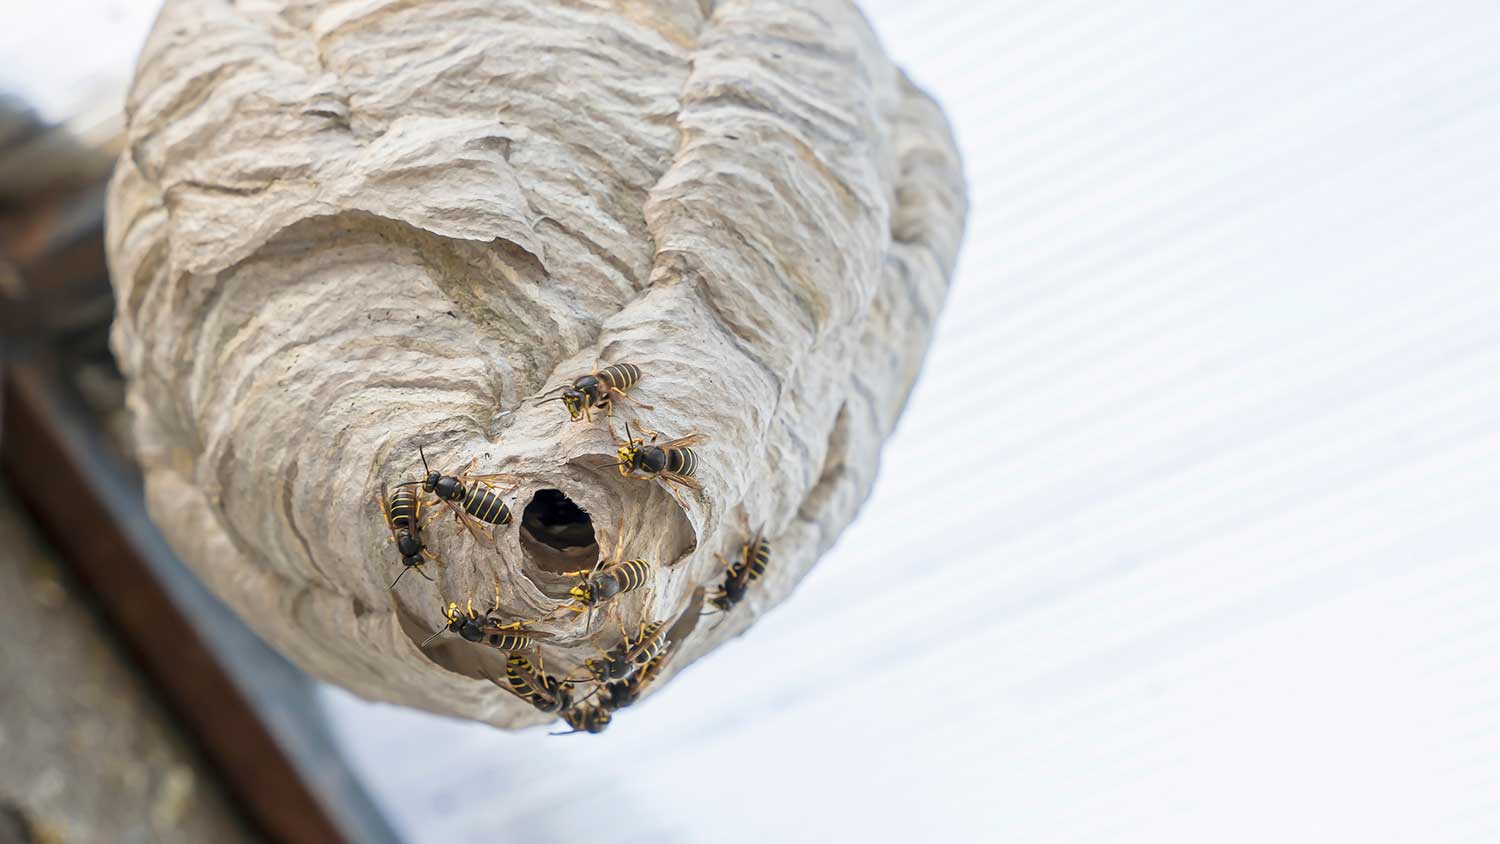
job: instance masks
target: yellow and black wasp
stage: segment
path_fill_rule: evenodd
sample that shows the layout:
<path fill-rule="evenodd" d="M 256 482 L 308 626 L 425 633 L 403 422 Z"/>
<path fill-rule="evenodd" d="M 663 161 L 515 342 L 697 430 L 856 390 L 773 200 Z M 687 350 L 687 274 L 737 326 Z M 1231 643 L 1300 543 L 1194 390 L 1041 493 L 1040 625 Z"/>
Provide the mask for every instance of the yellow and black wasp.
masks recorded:
<path fill-rule="evenodd" d="M 544 713 L 568 710 L 572 705 L 572 682 L 547 674 L 540 656 L 534 661 L 520 653 L 513 652 L 508 655 L 506 665 L 506 688 Z"/>
<path fill-rule="evenodd" d="M 592 422 L 591 409 L 600 408 L 609 416 L 613 416 L 613 404 L 616 397 L 626 399 L 646 409 L 652 408 L 627 394 L 643 375 L 638 366 L 628 363 L 616 363 L 579 377 L 572 382 L 550 390 L 537 400 L 537 404 L 557 400 L 563 402 L 573 422 L 582 419 Z M 562 395 L 552 398 L 544 398 L 560 390 Z"/>
<path fill-rule="evenodd" d="M 425 546 L 421 533 L 426 524 L 422 518 L 423 502 L 420 494 L 408 486 L 399 488 L 391 495 L 383 485 L 377 499 L 385 518 L 391 537 L 402 557 L 403 569 L 393 580 L 388 588 L 393 589 L 406 572 L 416 570 L 424 579 L 433 580 L 421 568 L 428 559 L 443 561 Z"/>
<path fill-rule="evenodd" d="M 654 657 L 625 679 L 605 684 L 598 705 L 612 711 L 627 708 L 636 702 L 655 678 L 660 674 L 666 660 L 667 653 L 663 652 Z"/>
<path fill-rule="evenodd" d="M 722 585 L 709 595 L 709 603 L 720 613 L 728 613 L 743 599 L 749 586 L 763 576 L 769 563 L 771 551 L 769 542 L 761 528 L 742 543 L 737 560 L 726 564 L 726 573 Z M 720 562 L 726 562 L 720 557 Z"/>
<path fill-rule="evenodd" d="M 582 732 L 597 733 L 603 731 L 612 720 L 612 712 L 634 705 L 661 673 L 672 652 L 672 638 L 682 621 L 680 617 L 678 623 L 664 629 L 658 626 L 653 634 L 651 624 L 643 627 L 638 641 L 626 645 L 639 645 L 645 653 L 655 653 L 629 675 L 621 679 L 604 682 L 599 681 L 599 674 L 585 662 L 585 666 L 596 679 L 594 694 L 601 694 L 598 702 L 591 706 L 578 705 L 563 714 L 563 718 L 572 728 L 571 733 Z M 700 587 L 688 612 L 696 615 L 702 599 L 702 591 Z M 602 673 L 608 677 L 610 668 L 604 668 Z M 568 733 L 552 733 L 563 736 Z"/>
<path fill-rule="evenodd" d="M 582 668 L 595 682 L 604 684 L 629 678 L 644 666 L 663 654 L 671 644 L 666 635 L 668 628 L 667 621 L 642 622 L 635 640 L 631 640 L 622 623 L 622 642 L 607 652 L 601 652 L 601 659 L 585 659 Z"/>
<path fill-rule="evenodd" d="M 595 607 L 617 596 L 634 590 L 645 584 L 651 573 L 651 563 L 643 559 L 623 560 L 624 522 L 622 517 L 617 524 L 617 536 L 613 554 L 608 556 L 603 554 L 592 569 L 562 573 L 567 577 L 580 577 L 581 581 L 570 589 L 570 595 L 576 603 L 567 604 L 560 608 L 580 612 L 590 611 L 585 624 L 585 630 L 591 623 L 591 611 Z"/>
<path fill-rule="evenodd" d="M 406 482 L 398 486 L 419 486 L 425 491 L 434 494 L 470 532 L 481 543 L 493 543 L 493 538 L 475 524 L 475 520 L 491 525 L 509 525 L 513 519 L 511 510 L 491 481 L 514 477 L 502 474 L 466 475 L 474 463 L 474 459 L 455 475 L 447 475 L 431 470 L 425 458 L 425 454 L 419 446 L 419 452 L 427 475 L 423 480 Z"/>
<path fill-rule="evenodd" d="M 628 421 L 626 427 L 626 439 L 617 449 L 618 462 L 600 468 L 617 467 L 621 476 L 661 480 L 679 504 L 683 503 L 671 486 L 677 484 L 695 490 L 702 488 L 694 476 L 700 459 L 691 447 L 706 441 L 706 436 L 696 432 L 658 444 L 655 442 L 658 435 L 653 433 L 649 442 L 641 438 L 632 438 Z"/>
<path fill-rule="evenodd" d="M 466 608 L 461 610 L 457 602 L 448 602 L 443 612 L 445 623 L 422 643 L 423 647 L 445 631 L 457 633 L 466 641 L 484 644 L 495 649 L 507 652 L 528 649 L 537 640 L 553 638 L 549 633 L 525 629 L 526 621 L 503 623 L 493 614 L 499 606 L 499 584 L 497 579 L 493 604 L 488 612 L 481 614 L 474 610 L 472 596 L 468 598 Z"/>
<path fill-rule="evenodd" d="M 564 711 L 560 717 L 572 728 L 567 731 L 550 733 L 550 735 L 567 735 L 583 732 L 594 734 L 602 733 L 609 725 L 612 719 L 612 715 L 610 709 L 602 705 L 585 703 L 575 706 Z"/>
<path fill-rule="evenodd" d="M 601 697 L 597 703 L 591 704 L 583 703 L 564 712 L 562 718 L 572 729 L 565 732 L 555 732 L 550 735 L 566 735 L 582 732 L 597 734 L 603 732 L 611 723 L 614 712 L 634 704 L 659 672 L 665 656 L 657 656 L 648 662 L 628 678 L 603 684 Z"/>

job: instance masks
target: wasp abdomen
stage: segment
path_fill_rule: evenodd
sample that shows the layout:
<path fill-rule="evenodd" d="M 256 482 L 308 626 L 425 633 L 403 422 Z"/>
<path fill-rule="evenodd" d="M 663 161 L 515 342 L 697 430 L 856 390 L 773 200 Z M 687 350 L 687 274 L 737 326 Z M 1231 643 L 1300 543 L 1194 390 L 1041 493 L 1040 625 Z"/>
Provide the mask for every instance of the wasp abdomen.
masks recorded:
<path fill-rule="evenodd" d="M 488 633 L 484 640 L 489 646 L 502 650 L 516 650 L 526 648 L 532 644 L 533 639 L 527 635 L 515 633 Z"/>
<path fill-rule="evenodd" d="M 633 656 L 631 661 L 637 670 L 654 660 L 663 653 L 668 643 L 665 636 L 658 635 L 664 626 L 665 622 L 655 622 L 647 626 L 643 634 L 643 639 L 647 642 Z"/>
<path fill-rule="evenodd" d="M 690 448 L 684 447 L 667 450 L 665 464 L 666 471 L 683 476 L 691 476 L 695 473 L 698 462 L 697 454 Z"/>
<path fill-rule="evenodd" d="M 617 363 L 609 366 L 595 373 L 598 379 L 614 390 L 621 392 L 625 392 L 635 385 L 641 377 L 641 370 L 637 366 L 627 363 Z"/>
<path fill-rule="evenodd" d="M 512 654 L 507 660 L 507 682 L 513 692 L 532 704 L 541 711 L 550 712 L 567 707 L 571 702 L 567 687 L 554 678 L 548 676 L 526 658 L 518 654 Z"/>
<path fill-rule="evenodd" d="M 747 582 L 753 582 L 757 580 L 764 574 L 770 558 L 770 545 L 767 540 L 759 539 L 747 550 L 746 559 L 737 564 L 733 572 L 736 577 L 740 576 L 746 566 L 748 566 L 748 572 L 744 572 Z"/>
<path fill-rule="evenodd" d="M 483 522 L 496 525 L 509 525 L 512 520 L 512 513 L 500 495 L 492 490 L 475 484 L 468 491 L 462 505 L 466 512 Z"/>
<path fill-rule="evenodd" d="M 409 487 L 401 487 L 391 497 L 389 507 L 389 514 L 391 526 L 396 529 L 411 531 L 415 525 L 415 517 L 418 509 L 417 494 Z"/>
<path fill-rule="evenodd" d="M 650 572 L 650 563 L 643 559 L 635 559 L 622 562 L 610 568 L 610 572 L 619 584 L 619 593 L 629 592 L 645 584 Z"/>

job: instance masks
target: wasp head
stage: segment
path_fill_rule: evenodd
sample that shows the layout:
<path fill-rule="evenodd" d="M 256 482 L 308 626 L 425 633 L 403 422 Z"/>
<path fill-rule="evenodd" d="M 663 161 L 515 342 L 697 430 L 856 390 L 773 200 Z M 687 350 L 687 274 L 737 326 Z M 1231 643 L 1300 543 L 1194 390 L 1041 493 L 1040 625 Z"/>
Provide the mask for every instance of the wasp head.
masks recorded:
<path fill-rule="evenodd" d="M 583 418 L 585 409 L 589 402 L 588 395 L 572 387 L 569 387 L 563 390 L 560 397 L 573 421 L 577 421 Z"/>
<path fill-rule="evenodd" d="M 604 683 L 609 679 L 610 670 L 610 666 L 608 662 L 591 659 L 584 659 L 583 666 L 597 682 Z"/>
<path fill-rule="evenodd" d="M 585 580 L 571 588 L 569 593 L 572 598 L 582 604 L 589 605 L 594 602 L 594 595 L 592 587 L 589 581 Z"/>
<path fill-rule="evenodd" d="M 628 476 L 638 462 L 641 452 L 642 440 L 637 439 L 628 441 L 618 447 L 617 454 L 619 461 L 619 471 L 622 476 Z"/>

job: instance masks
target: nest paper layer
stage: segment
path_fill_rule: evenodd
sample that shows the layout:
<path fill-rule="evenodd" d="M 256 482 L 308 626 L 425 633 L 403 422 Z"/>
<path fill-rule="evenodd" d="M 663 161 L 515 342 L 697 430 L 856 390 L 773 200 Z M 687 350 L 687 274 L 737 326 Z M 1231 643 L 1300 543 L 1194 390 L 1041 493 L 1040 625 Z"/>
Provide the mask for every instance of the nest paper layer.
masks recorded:
<path fill-rule="evenodd" d="M 129 140 L 111 191 L 108 239 L 119 308 L 113 343 L 126 374 L 151 511 L 180 555 L 268 641 L 312 673 L 369 697 L 514 727 L 547 718 L 491 683 L 504 656 L 460 640 L 420 651 L 414 642 L 438 627 L 440 602 L 472 595 L 485 608 L 498 581 L 503 617 L 534 618 L 554 611 L 570 583 L 557 572 L 591 564 L 593 549 L 557 553 L 520 523 L 539 490 L 557 490 L 583 509 L 608 543 L 623 518 L 626 554 L 656 563 L 651 583 L 616 602 L 620 622 L 692 614 L 749 525 L 764 528 L 775 549 L 769 574 L 722 626 L 681 624 L 669 675 L 783 600 L 856 513 L 916 374 L 945 294 L 966 212 L 959 160 L 941 111 L 894 67 L 849 2 L 600 2 L 210 2 L 169 0 L 142 55 L 129 104 Z M 435 468 L 515 473 L 523 483 L 507 497 L 518 518 L 486 549 L 446 517 L 431 524 L 426 538 L 447 563 L 386 591 L 400 564 L 375 499 L 382 485 L 421 478 L 420 444 Z M 561 405 L 529 400 L 604 363 L 625 361 L 645 372 L 633 394 L 653 409 L 619 405 L 615 421 L 637 420 L 670 437 L 701 431 L 701 492 L 684 492 L 685 509 L 656 483 L 619 477 L 608 425 L 571 423 Z M 548 665 L 563 670 L 619 639 L 618 621 L 596 612 L 591 631 L 571 616 L 546 623 Z"/>

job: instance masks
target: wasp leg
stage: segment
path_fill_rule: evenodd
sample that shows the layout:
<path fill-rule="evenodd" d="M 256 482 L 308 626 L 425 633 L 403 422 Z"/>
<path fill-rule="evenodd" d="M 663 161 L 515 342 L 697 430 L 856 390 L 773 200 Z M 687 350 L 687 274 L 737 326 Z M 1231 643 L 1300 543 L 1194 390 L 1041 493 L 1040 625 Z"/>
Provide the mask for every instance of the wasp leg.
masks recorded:
<path fill-rule="evenodd" d="M 669 492 L 683 510 L 688 510 L 688 505 L 676 492 L 672 484 L 663 479 L 658 478 L 661 482 L 664 489 Z"/>
<path fill-rule="evenodd" d="M 390 541 L 395 542 L 394 529 L 386 501 L 385 490 L 383 486 L 382 489 L 375 492 L 376 499 L 389 530 L 391 531 Z"/>
<path fill-rule="evenodd" d="M 435 520 L 441 511 L 436 507 L 431 507 L 429 512 L 425 518 L 420 519 L 417 528 L 418 531 L 424 530 L 431 522 Z"/>
<path fill-rule="evenodd" d="M 456 520 L 462 523 L 479 543 L 483 545 L 493 545 L 494 541 L 487 532 L 476 526 L 475 521 L 461 506 L 455 505 L 450 502 L 444 502 L 453 512 Z"/>
<path fill-rule="evenodd" d="M 616 394 L 623 398 L 644 409 L 655 409 L 652 405 L 647 404 L 629 395 L 626 391 L 617 389 L 612 387 L 607 387 L 608 392 Z M 648 429 L 641 429 L 645 431 Z"/>

